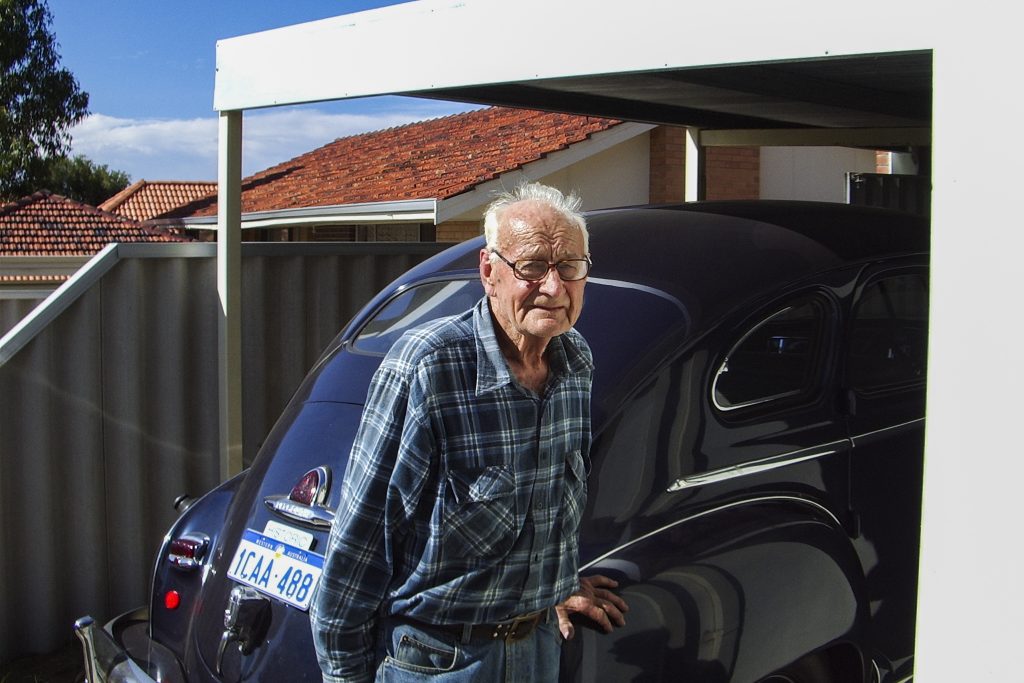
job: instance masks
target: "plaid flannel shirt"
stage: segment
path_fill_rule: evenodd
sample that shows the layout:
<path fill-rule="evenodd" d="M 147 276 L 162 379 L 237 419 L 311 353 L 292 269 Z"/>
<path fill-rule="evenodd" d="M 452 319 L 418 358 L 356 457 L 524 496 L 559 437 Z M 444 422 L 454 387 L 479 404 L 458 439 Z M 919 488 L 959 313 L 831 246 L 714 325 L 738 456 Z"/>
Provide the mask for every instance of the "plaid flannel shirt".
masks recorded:
<path fill-rule="evenodd" d="M 578 525 L 586 500 L 586 478 L 589 468 L 592 356 L 584 339 L 574 329 L 549 341 L 550 380 L 542 397 L 517 384 L 500 352 L 486 297 L 468 312 L 410 330 L 394 345 L 373 378 L 344 481 L 340 505 L 329 537 L 323 575 L 311 609 L 314 640 L 325 681 L 369 681 L 375 674 L 378 618 L 397 615 L 433 624 L 491 623 L 558 604 L 578 588 Z"/>

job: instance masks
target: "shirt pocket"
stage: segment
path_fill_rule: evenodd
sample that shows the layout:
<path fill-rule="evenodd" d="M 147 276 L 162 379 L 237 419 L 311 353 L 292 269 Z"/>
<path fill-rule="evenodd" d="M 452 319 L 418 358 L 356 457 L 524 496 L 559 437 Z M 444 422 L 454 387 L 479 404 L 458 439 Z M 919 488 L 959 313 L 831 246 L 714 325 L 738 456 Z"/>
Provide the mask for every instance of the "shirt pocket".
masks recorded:
<path fill-rule="evenodd" d="M 586 505 L 587 495 L 586 480 L 587 476 L 586 467 L 581 451 L 576 450 L 566 453 L 562 509 L 562 530 L 564 538 L 572 540 L 574 545 L 580 522 Z"/>
<path fill-rule="evenodd" d="M 514 542 L 516 535 L 516 501 L 515 478 L 511 470 L 504 466 L 491 466 L 481 469 L 448 471 L 447 479 L 449 498 L 445 506 L 445 539 L 446 551 L 456 556 L 481 558 L 497 556 L 508 551 Z"/>

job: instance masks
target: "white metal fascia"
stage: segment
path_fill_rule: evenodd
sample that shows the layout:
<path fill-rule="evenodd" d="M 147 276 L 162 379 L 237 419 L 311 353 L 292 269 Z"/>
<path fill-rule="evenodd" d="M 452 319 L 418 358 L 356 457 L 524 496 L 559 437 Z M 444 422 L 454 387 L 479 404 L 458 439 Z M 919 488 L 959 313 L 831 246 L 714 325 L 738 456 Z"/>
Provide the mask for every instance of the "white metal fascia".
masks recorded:
<path fill-rule="evenodd" d="M 847 6 L 815 0 L 783 0 L 781 4 L 733 0 L 711 3 L 681 3 L 674 0 L 634 0 L 613 14 L 595 11 L 590 0 L 518 0 L 514 10 L 493 0 L 420 0 L 221 40 L 217 44 L 214 107 L 218 111 L 246 109 L 378 95 L 420 93 L 470 85 L 534 81 L 562 77 L 645 71 L 925 49 L 933 48 L 936 28 L 931 4 L 918 0 L 896 3 L 885 0 L 863 0 L 854 13 Z M 426 36 L 431 36 L 430 49 L 417 52 L 413 60 L 402 50 L 380 50 L 381 45 L 416 45 Z M 496 30 L 530 44 L 529 49 L 504 50 L 494 38 Z M 528 40 L 558 27 L 558 40 Z M 360 64 L 360 68 L 314 68 L 318 65 Z"/>
<path fill-rule="evenodd" d="M 494 179 L 480 184 L 468 191 L 447 199 L 439 201 L 436 210 L 438 224 L 487 204 L 493 197 L 495 192 L 510 188 L 520 179 L 535 180 L 548 176 L 645 133 L 657 127 L 653 124 L 625 122 L 606 130 L 593 134 L 587 139 L 571 145 L 566 149 L 547 154 L 542 158 L 505 173 Z"/>
<path fill-rule="evenodd" d="M 432 199 L 363 203 L 254 212 L 243 214 L 241 220 L 241 229 L 278 228 L 301 226 L 379 223 L 409 223 L 434 222 L 438 200 Z M 217 223 L 217 216 L 185 218 L 183 222 L 186 228 L 215 228 Z"/>

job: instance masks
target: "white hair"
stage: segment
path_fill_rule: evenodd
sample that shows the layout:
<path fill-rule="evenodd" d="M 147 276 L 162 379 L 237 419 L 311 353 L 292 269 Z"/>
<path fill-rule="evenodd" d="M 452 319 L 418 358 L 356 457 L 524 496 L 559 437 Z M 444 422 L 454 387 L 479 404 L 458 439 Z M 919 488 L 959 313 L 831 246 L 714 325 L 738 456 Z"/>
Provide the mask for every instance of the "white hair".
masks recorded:
<path fill-rule="evenodd" d="M 589 254 L 589 235 L 585 219 L 580 211 L 582 199 L 574 192 L 566 196 L 556 188 L 538 183 L 522 182 L 511 191 L 502 192 L 489 204 L 484 214 L 484 235 L 488 251 L 494 251 L 497 247 L 499 228 L 502 223 L 502 216 L 507 208 L 521 201 L 532 200 L 542 202 L 564 217 L 566 221 L 580 229 L 582 236 L 584 254 Z M 497 257 L 492 253 L 491 257 L 492 261 Z"/>

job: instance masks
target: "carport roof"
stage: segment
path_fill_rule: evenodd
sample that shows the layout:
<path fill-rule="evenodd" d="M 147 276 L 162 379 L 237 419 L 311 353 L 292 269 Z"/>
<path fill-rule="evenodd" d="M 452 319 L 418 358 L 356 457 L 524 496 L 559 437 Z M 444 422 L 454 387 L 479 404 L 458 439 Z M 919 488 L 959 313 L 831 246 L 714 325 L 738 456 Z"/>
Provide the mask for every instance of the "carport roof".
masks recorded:
<path fill-rule="evenodd" d="M 923 128 L 930 125 L 931 53 L 919 52 L 797 60 L 767 64 L 740 64 L 724 66 L 576 76 L 446 88 L 414 94 L 453 100 L 497 103 L 510 106 L 537 106 L 538 101 L 555 110 L 663 124 L 678 124 L 706 129 L 867 128 Z M 885 73 L 884 82 L 879 82 L 879 73 Z"/>
<path fill-rule="evenodd" d="M 484 104 L 532 108 L 658 124 L 685 125 L 702 131 L 701 144 L 812 144 L 895 148 L 930 144 L 932 56 L 927 18 L 908 5 L 870 3 L 850 9 L 838 23 L 831 8 L 800 2 L 782 7 L 721 3 L 699 6 L 643 0 L 615 10 L 614 22 L 598 11 L 581 11 L 578 3 L 524 2 L 511 9 L 480 0 L 422 0 L 220 41 L 214 107 L 223 111 L 384 94 L 396 94 Z M 376 57 L 365 69 L 309 70 L 309 64 L 351 64 L 380 53 L 380 45 L 420 44 L 428 35 L 434 39 L 410 61 Z M 501 40 L 494 40 L 499 21 Z"/>

